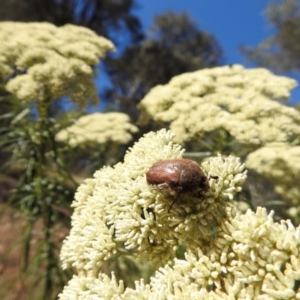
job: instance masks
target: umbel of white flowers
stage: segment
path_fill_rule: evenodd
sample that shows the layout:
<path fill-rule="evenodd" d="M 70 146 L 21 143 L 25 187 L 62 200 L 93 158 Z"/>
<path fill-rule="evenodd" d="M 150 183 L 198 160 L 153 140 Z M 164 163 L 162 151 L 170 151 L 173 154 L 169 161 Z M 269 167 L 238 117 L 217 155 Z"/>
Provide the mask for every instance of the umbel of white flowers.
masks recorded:
<path fill-rule="evenodd" d="M 237 157 L 211 157 L 200 165 L 207 176 L 212 175 L 219 176 L 209 180 L 210 187 L 201 200 L 191 195 L 185 196 L 168 212 L 171 199 L 163 193 L 147 184 L 145 174 L 154 163 L 160 160 L 182 158 L 183 151 L 180 146 L 173 141 L 174 137 L 170 131 L 162 130 L 156 133 L 149 133 L 139 140 L 127 153 L 123 162 L 111 167 L 106 167 L 96 172 L 93 178 L 87 180 L 78 188 L 73 205 L 72 228 L 62 247 L 61 256 L 63 268 L 74 267 L 77 272 L 60 295 L 60 300 L 69 299 L 296 299 L 300 297 L 300 290 L 296 283 L 300 278 L 300 229 L 295 227 L 288 221 L 278 224 L 273 222 L 272 214 L 267 215 L 265 209 L 259 208 L 256 213 L 249 211 L 245 214 L 240 214 L 235 211 L 232 201 L 234 194 L 241 190 L 241 185 L 247 177 L 243 166 Z M 145 284 L 142 279 L 136 282 L 136 289 L 125 288 L 121 280 L 119 284 L 113 274 L 103 274 L 100 270 L 102 264 L 113 257 L 115 253 L 133 255 L 143 261 L 147 260 L 159 269 L 151 279 L 150 284 Z M 174 258 L 175 250 L 184 243 L 187 250 L 184 260 Z"/>
<path fill-rule="evenodd" d="M 200 70 L 179 75 L 172 78 L 168 84 L 155 86 L 141 101 L 139 105 L 141 112 L 140 123 L 156 122 L 170 128 L 176 135 L 175 140 L 180 143 L 192 140 L 199 140 L 204 139 L 216 130 L 224 129 L 241 144 L 254 147 L 265 145 L 274 142 L 291 142 L 300 135 L 300 113 L 295 108 L 287 106 L 279 102 L 289 98 L 291 90 L 297 86 L 297 82 L 293 79 L 281 76 L 276 76 L 266 69 L 261 68 L 253 69 L 246 69 L 240 65 L 234 65 Z"/>
<path fill-rule="evenodd" d="M 72 125 L 58 132 L 55 138 L 57 141 L 66 142 L 72 147 L 89 145 L 91 143 L 98 145 L 99 144 L 107 144 L 111 143 L 120 144 L 127 144 L 132 138 L 132 134 L 138 131 L 137 127 L 130 123 L 130 119 L 128 115 L 118 112 L 108 112 L 106 113 L 95 113 L 82 116 Z"/>
<path fill-rule="evenodd" d="M 60 97 L 67 96 L 77 103 L 82 106 L 86 105 L 89 101 L 98 102 L 98 98 L 96 88 L 93 81 L 94 73 L 93 69 L 99 62 L 99 60 L 105 56 L 106 52 L 114 50 L 113 44 L 108 40 L 99 36 L 90 29 L 69 24 L 64 26 L 58 27 L 49 23 L 0 22 L 0 80 L 6 84 L 5 88 L 11 93 L 16 95 L 20 99 L 27 102 L 36 101 L 46 103 L 53 101 Z"/>

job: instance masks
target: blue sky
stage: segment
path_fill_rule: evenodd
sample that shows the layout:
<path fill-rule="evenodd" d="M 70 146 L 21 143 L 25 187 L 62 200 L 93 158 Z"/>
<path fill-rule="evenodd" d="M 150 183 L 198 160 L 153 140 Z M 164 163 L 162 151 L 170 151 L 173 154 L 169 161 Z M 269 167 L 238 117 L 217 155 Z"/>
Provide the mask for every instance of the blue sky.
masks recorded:
<path fill-rule="evenodd" d="M 271 1 L 269 0 L 147 0 L 137 0 L 138 7 L 133 11 L 140 19 L 145 30 L 150 27 L 156 14 L 161 14 L 168 10 L 172 10 L 176 12 L 187 12 L 196 23 L 200 29 L 213 34 L 220 44 L 223 50 L 225 64 L 233 64 L 238 63 L 248 67 L 254 67 L 238 51 L 239 45 L 255 46 L 261 41 L 272 33 L 272 30 L 264 18 L 263 11 Z M 300 100 L 300 88 L 296 88 L 292 94 L 291 102 L 294 103 Z"/>

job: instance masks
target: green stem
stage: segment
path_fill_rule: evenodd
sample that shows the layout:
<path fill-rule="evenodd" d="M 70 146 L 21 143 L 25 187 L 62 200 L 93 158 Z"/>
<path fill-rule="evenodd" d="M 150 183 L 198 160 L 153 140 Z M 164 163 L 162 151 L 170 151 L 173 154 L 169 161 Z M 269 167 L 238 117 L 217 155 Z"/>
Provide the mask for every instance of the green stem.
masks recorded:
<path fill-rule="evenodd" d="M 45 175 L 46 162 L 45 151 L 45 146 L 49 143 L 49 139 L 52 126 L 49 123 L 49 117 L 48 110 L 46 105 L 40 105 L 39 118 L 38 123 L 37 121 L 39 136 L 40 140 L 38 142 L 39 148 L 39 152 L 37 156 L 37 176 L 39 184 L 39 188 L 37 189 L 38 195 L 38 200 L 41 205 L 41 210 L 43 222 L 44 230 L 44 236 L 45 248 L 44 248 L 46 259 L 45 279 L 43 299 L 46 300 L 50 299 L 53 291 L 53 281 L 52 276 L 53 265 L 55 260 L 52 242 L 53 211 L 52 200 L 47 194 L 46 188 L 42 184 L 42 180 Z"/>

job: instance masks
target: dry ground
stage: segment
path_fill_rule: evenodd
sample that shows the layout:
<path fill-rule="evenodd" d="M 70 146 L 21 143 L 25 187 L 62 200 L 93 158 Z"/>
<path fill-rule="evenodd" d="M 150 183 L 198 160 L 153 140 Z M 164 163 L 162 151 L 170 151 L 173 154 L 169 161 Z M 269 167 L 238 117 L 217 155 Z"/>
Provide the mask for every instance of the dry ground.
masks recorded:
<path fill-rule="evenodd" d="M 21 215 L 13 208 L 0 203 L 0 300 L 15 300 L 40 299 L 39 294 L 43 288 L 32 282 L 40 275 L 35 274 L 34 278 L 29 277 L 22 272 L 23 251 L 22 244 L 22 238 L 24 233 L 24 229 L 27 223 L 23 216 Z M 31 243 L 32 251 L 30 256 L 33 257 L 33 254 L 39 244 L 39 232 L 41 232 L 41 223 L 37 222 L 35 229 L 36 234 Z M 57 232 L 54 240 L 60 245 L 68 231 L 66 228 Z M 42 268 L 38 273 L 42 274 Z"/>

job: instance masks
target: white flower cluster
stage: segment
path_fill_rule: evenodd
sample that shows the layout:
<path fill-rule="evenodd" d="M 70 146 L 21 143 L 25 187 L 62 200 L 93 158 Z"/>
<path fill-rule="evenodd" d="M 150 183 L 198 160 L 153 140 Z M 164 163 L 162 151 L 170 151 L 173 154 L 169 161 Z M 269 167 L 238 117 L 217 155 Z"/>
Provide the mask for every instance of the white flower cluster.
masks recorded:
<path fill-rule="evenodd" d="M 268 215 L 265 209 L 259 207 L 256 213 L 248 210 L 246 214 L 238 215 L 225 221 L 219 228 L 218 237 L 209 244 L 205 251 L 201 250 L 186 253 L 186 260 L 176 260 L 173 267 L 161 268 L 151 280 L 151 289 L 154 295 L 158 296 L 157 291 L 165 295 L 159 299 L 293 299 L 298 299 L 300 295 L 300 288 L 297 284 L 300 278 L 300 228 L 295 228 L 290 221 L 283 221 L 279 224 L 273 221 L 272 214 Z"/>
<path fill-rule="evenodd" d="M 245 69 L 239 65 L 235 65 L 201 70 L 173 77 L 168 84 L 154 87 L 144 98 L 139 105 L 141 112 L 140 123 L 144 124 L 152 121 L 169 127 L 176 135 L 176 142 L 182 143 L 192 140 L 200 140 L 204 139 L 217 130 L 224 129 L 234 138 L 244 145 L 260 146 L 270 142 L 289 142 L 300 135 L 300 113 L 295 109 L 284 105 L 274 100 L 288 99 L 291 90 L 297 85 L 295 80 L 274 75 L 266 69 Z"/>
<path fill-rule="evenodd" d="M 275 183 L 275 191 L 285 199 L 290 204 L 296 205 L 300 203 L 300 189 L 299 185 L 300 179 L 300 146 L 294 146 L 290 144 L 276 143 L 278 144 L 273 143 L 259 149 L 249 154 L 246 161 L 247 167 L 261 174 Z"/>
<path fill-rule="evenodd" d="M 118 144 L 127 144 L 132 138 L 132 134 L 137 132 L 138 128 L 130 123 L 130 119 L 127 114 L 116 112 L 112 112 L 110 113 L 95 113 L 83 116 L 78 119 L 76 123 L 60 131 L 56 136 L 56 140 L 66 142 L 72 147 L 88 143 L 106 144 L 110 142 Z"/>
<path fill-rule="evenodd" d="M 60 300 L 71 299 L 139 299 L 160 300 L 171 299 L 207 299 L 216 300 L 247 299 L 251 300 L 256 299 L 300 299 L 300 227 L 296 228 L 288 221 L 281 221 L 281 223 L 274 223 L 271 212 L 268 216 L 265 209 L 259 207 L 256 213 L 248 210 L 246 214 L 241 214 L 231 217 L 231 208 L 227 208 L 227 218 L 218 228 L 218 237 L 210 241 L 209 247 L 187 251 L 185 260 L 176 259 L 172 268 L 168 265 L 158 270 L 148 286 L 144 284 L 143 279 L 136 283 L 136 289 L 124 288 L 122 281 L 118 284 L 113 274 L 111 279 L 105 275 L 100 275 L 96 278 L 84 275 L 74 276 L 60 296 Z"/>
<path fill-rule="evenodd" d="M 70 234 L 64 242 L 61 252 L 61 257 L 64 268 L 75 267 L 80 275 L 97 279 L 102 265 L 116 254 L 131 254 L 140 259 L 149 261 L 155 266 L 162 266 L 173 258 L 178 247 L 183 244 L 190 250 L 200 247 L 205 249 L 221 224 L 227 216 L 227 208 L 232 206 L 231 200 L 246 178 L 246 172 L 239 159 L 232 156 L 224 158 L 220 156 L 211 158 L 202 164 L 202 168 L 209 180 L 210 189 L 200 198 L 189 194 L 181 196 L 169 212 L 168 210 L 173 199 L 148 185 L 146 179 L 146 173 L 155 162 L 167 159 L 178 159 L 182 157 L 183 151 L 180 146 L 174 143 L 174 135 L 164 129 L 156 133 L 150 132 L 138 141 L 127 153 L 123 163 L 119 163 L 113 167 L 106 167 L 95 173 L 94 178 L 86 180 L 77 191 L 73 205 L 75 209 L 72 219 L 72 228 Z M 79 277 L 75 277 L 75 282 L 81 282 Z M 73 280 L 70 284 L 75 284 Z"/>
<path fill-rule="evenodd" d="M 93 67 L 97 65 L 102 57 L 104 57 L 107 51 L 111 51 L 115 48 L 110 41 L 97 35 L 89 29 L 73 25 L 66 25 L 61 27 L 57 27 L 48 23 L 30 23 L 8 22 L 0 22 L 0 36 L 1 40 L 0 49 L 0 79 L 6 83 L 6 89 L 21 99 L 27 101 L 52 101 L 63 96 L 68 96 L 74 101 L 82 105 L 91 100 L 96 103 L 98 100 L 97 94 L 93 80 Z"/>

